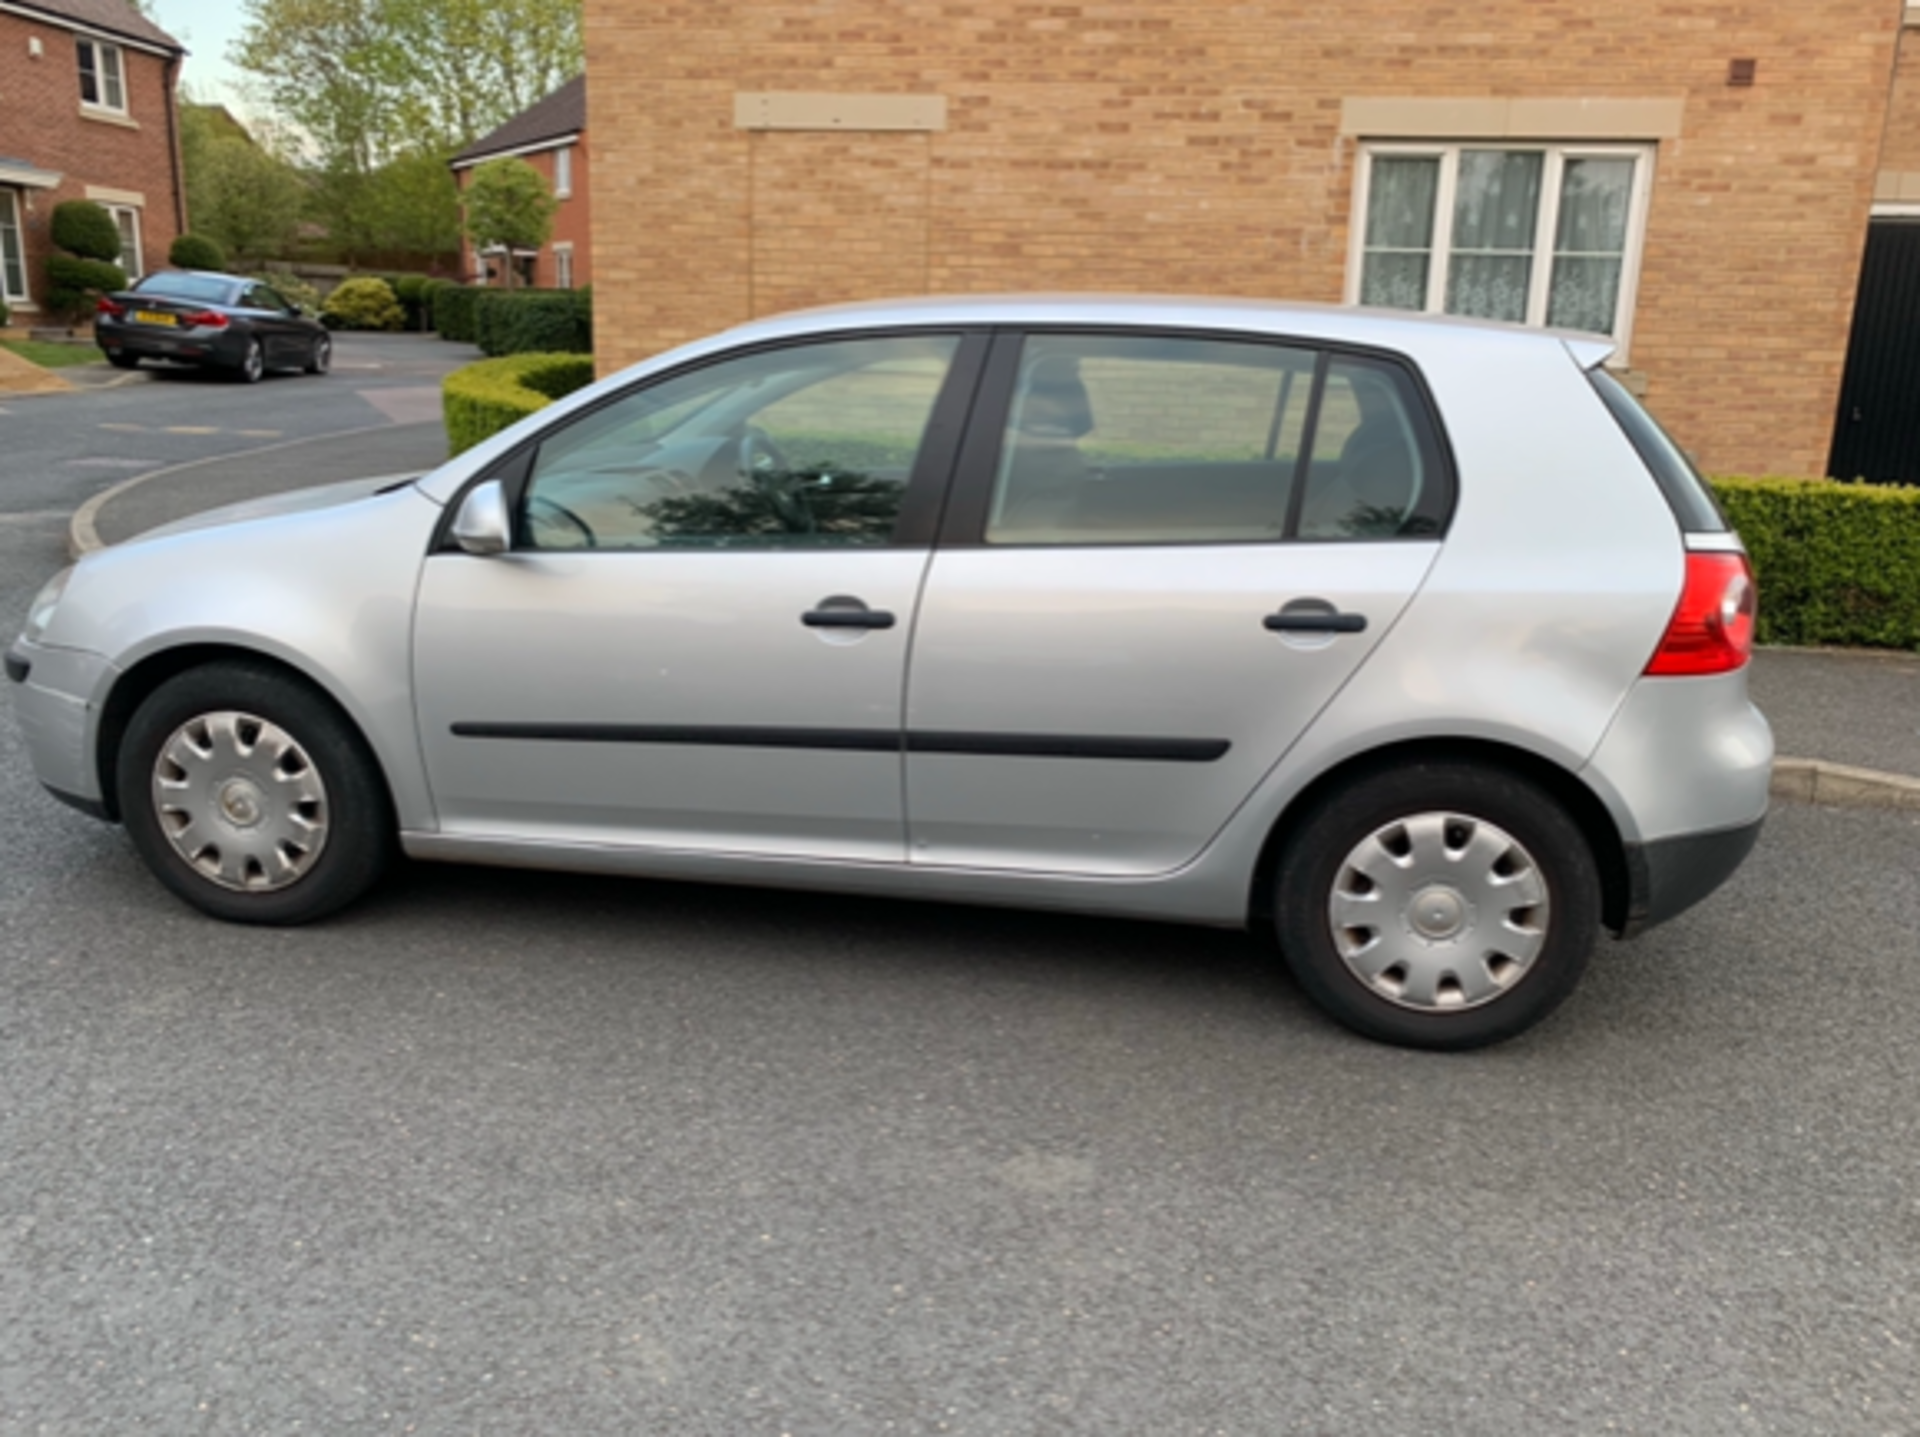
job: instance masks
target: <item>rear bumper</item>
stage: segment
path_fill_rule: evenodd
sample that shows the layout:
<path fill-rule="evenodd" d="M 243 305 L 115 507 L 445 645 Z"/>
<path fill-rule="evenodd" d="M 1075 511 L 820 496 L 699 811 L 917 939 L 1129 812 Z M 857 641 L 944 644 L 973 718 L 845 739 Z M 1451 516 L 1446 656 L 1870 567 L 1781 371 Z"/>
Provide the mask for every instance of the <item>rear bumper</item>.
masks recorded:
<path fill-rule="evenodd" d="M 1715 891 L 1740 867 L 1756 843 L 1765 819 L 1759 819 L 1737 827 L 1626 845 L 1625 855 L 1629 884 L 1629 909 L 1622 936 L 1630 936 L 1682 913 Z"/>
<path fill-rule="evenodd" d="M 237 365 L 244 351 L 244 338 L 236 339 L 231 330 L 195 329 L 172 331 L 153 328 L 96 323 L 96 340 L 105 353 L 134 355 L 144 358 L 169 359 L 185 363 Z"/>

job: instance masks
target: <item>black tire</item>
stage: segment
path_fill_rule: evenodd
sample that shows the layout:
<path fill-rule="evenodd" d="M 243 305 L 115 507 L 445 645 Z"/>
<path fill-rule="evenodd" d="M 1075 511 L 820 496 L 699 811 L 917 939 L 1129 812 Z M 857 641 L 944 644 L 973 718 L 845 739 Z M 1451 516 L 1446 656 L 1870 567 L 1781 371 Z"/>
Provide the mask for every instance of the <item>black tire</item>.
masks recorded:
<path fill-rule="evenodd" d="M 317 376 L 324 375 L 330 370 L 332 344 L 329 336 L 322 335 L 314 338 L 304 370 L 306 374 Z"/>
<path fill-rule="evenodd" d="M 140 363 L 140 357 L 136 354 L 123 352 L 115 353 L 110 352 L 106 356 L 110 364 L 119 369 L 128 370 L 138 369 Z"/>
<path fill-rule="evenodd" d="M 218 918 L 245 923 L 292 925 L 315 921 L 351 903 L 375 884 L 389 865 L 396 846 L 393 810 L 380 770 L 361 734 L 327 696 L 301 679 L 267 665 L 224 661 L 183 672 L 162 684 L 136 710 L 116 758 L 116 790 L 123 822 L 137 851 L 165 885 L 190 904 Z M 184 799 L 163 824 L 156 773 L 165 751 L 201 720 L 224 714 L 241 714 L 295 745 L 283 771 L 258 752 L 252 760 L 209 758 L 207 803 Z M 248 848 L 273 843 L 274 835 L 297 823 L 303 836 L 312 834 L 318 816 L 321 834 L 286 867 L 305 866 L 293 877 L 260 872 L 256 886 L 238 887 L 213 875 L 212 866 L 242 868 Z M 221 764 L 246 762 L 272 770 L 280 785 L 243 788 L 237 793 L 244 825 L 230 823 L 227 810 L 208 812 L 220 797 L 212 783 L 235 784 Z M 167 829 L 210 836 L 199 863 L 189 861 Z M 322 798 L 297 814 L 288 784 L 300 785 L 309 796 L 317 782 Z M 171 771 L 185 780 L 192 777 L 175 765 Z"/>
<path fill-rule="evenodd" d="M 1280 854 L 1275 893 L 1275 924 L 1284 960 L 1303 989 L 1331 1016 L 1364 1036 L 1404 1046 L 1457 1050 L 1484 1046 L 1513 1037 L 1549 1015 L 1577 985 L 1598 936 L 1601 914 L 1600 876 L 1587 838 L 1553 795 L 1510 770 L 1467 762 L 1422 762 L 1371 772 L 1321 797 L 1293 829 Z M 1371 882 L 1362 864 L 1388 871 L 1394 889 Z M 1353 922 L 1336 928 L 1334 907 Z M 1366 976 L 1367 967 L 1383 963 L 1386 971 Z M 1543 905 L 1526 901 L 1544 892 Z"/>
<path fill-rule="evenodd" d="M 255 338 L 250 338 L 241 360 L 234 370 L 235 375 L 241 382 L 251 384 L 259 382 L 266 372 L 264 351 L 259 340 Z"/>

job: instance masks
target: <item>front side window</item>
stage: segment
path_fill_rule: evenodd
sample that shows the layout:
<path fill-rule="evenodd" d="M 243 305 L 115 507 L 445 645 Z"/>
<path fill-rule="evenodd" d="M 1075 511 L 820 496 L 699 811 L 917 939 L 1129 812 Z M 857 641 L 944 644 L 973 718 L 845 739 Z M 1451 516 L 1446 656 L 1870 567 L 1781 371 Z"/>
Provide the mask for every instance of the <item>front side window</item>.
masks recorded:
<path fill-rule="evenodd" d="M 567 424 L 540 442 L 518 510 L 518 543 L 531 549 L 702 549 L 864 547 L 889 545 L 932 410 L 958 345 L 952 336 L 909 336 L 799 345 L 725 360 L 642 388 Z"/>
<path fill-rule="evenodd" d="M 10 301 L 28 301 L 17 193 L 11 190 L 0 190 L 0 291 Z"/>
<path fill-rule="evenodd" d="M 120 47 L 103 41 L 81 38 L 77 42 L 79 76 L 82 102 L 87 105 L 123 112 L 126 108 L 122 52 Z"/>
<path fill-rule="evenodd" d="M 1652 154 L 1646 147 L 1500 146 L 1459 145 L 1442 147 L 1369 146 L 1363 153 L 1357 263 L 1348 298 L 1363 304 L 1607 333 L 1624 341 L 1631 315 L 1632 291 L 1644 226 L 1644 195 Z"/>
<path fill-rule="evenodd" d="M 1024 345 L 983 537 L 991 545 L 1269 543 L 1289 539 L 1361 539 L 1437 533 L 1445 502 L 1431 429 L 1405 370 L 1384 361 L 1325 354 L 1304 346 L 1186 336 L 1036 335 Z"/>

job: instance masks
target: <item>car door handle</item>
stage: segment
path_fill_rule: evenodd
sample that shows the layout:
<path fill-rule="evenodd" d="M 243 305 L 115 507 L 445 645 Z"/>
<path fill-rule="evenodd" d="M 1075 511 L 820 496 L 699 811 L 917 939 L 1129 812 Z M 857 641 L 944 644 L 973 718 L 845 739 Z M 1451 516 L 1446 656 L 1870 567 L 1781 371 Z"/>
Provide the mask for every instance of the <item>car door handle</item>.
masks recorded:
<path fill-rule="evenodd" d="M 836 596 L 821 601 L 817 607 L 800 615 L 802 624 L 810 628 L 823 629 L 858 629 L 875 630 L 892 628 L 897 620 L 891 611 L 870 609 L 860 599 L 843 596 Z"/>
<path fill-rule="evenodd" d="M 1364 632 L 1367 626 L 1365 614 L 1336 611 L 1329 606 L 1297 609 L 1290 605 L 1276 613 L 1265 616 L 1262 622 L 1267 630 L 1275 632 L 1326 633 L 1332 634 Z"/>

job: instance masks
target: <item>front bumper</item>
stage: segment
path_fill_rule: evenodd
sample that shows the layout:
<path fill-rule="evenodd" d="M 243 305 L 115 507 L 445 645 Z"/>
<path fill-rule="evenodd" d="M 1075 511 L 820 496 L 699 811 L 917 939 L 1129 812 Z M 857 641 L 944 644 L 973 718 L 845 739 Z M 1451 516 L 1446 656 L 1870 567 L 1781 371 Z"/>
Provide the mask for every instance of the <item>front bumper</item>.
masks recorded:
<path fill-rule="evenodd" d="M 35 644 L 19 639 L 8 649 L 5 659 L 6 676 L 17 685 L 14 706 L 31 763 L 40 782 L 64 802 L 100 818 L 106 816 L 106 807 L 94 758 L 99 702 L 110 686 L 116 671 L 104 657 L 83 651 Z"/>

